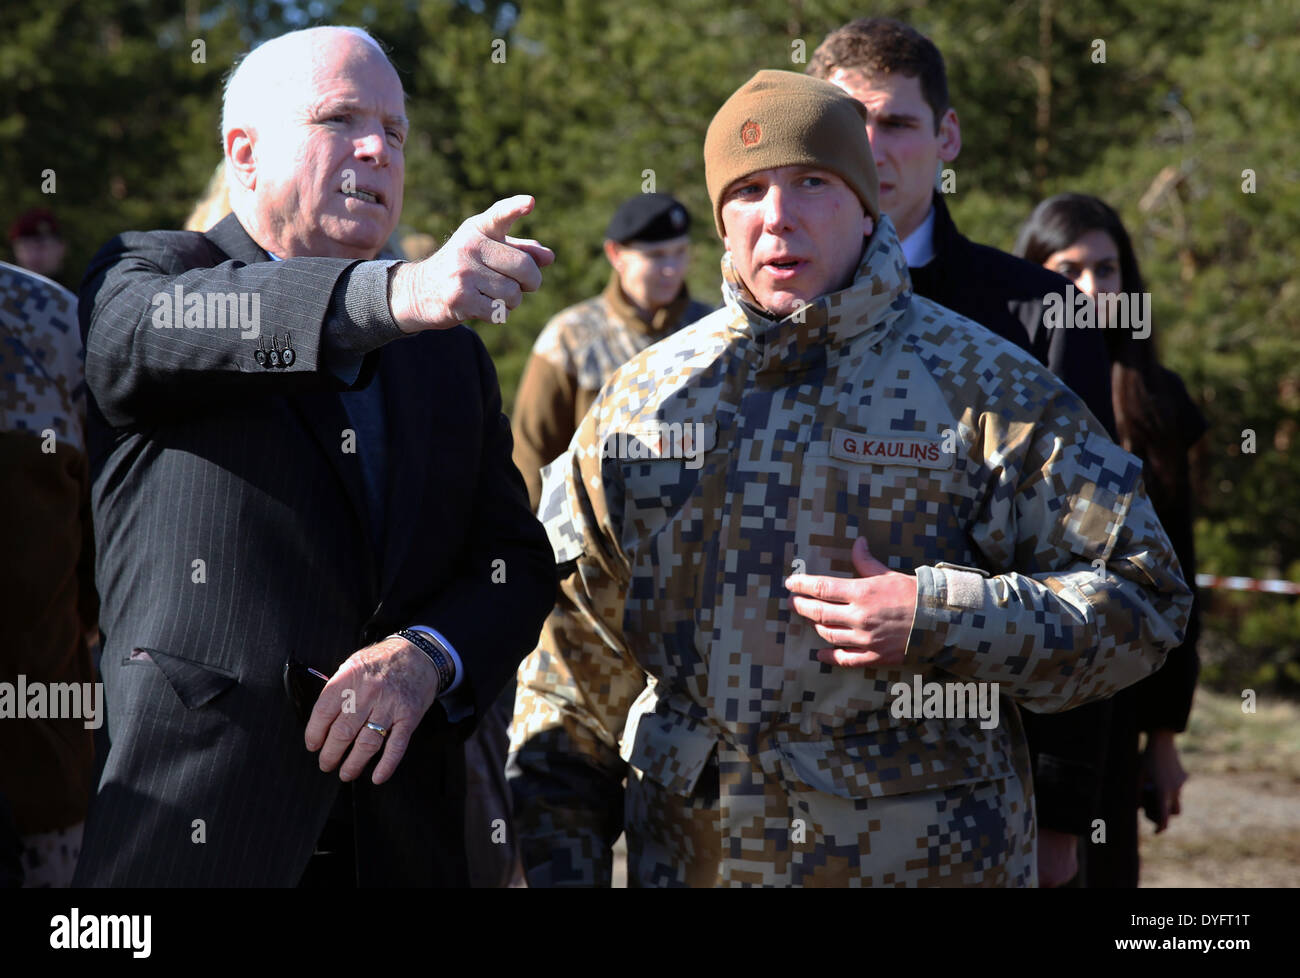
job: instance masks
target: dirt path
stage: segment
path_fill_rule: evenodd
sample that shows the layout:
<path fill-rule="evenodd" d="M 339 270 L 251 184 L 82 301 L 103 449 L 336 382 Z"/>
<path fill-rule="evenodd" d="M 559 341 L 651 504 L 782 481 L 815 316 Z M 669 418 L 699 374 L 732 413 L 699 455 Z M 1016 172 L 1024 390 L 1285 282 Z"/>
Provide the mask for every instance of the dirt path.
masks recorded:
<path fill-rule="evenodd" d="M 1157 837 L 1147 820 L 1141 818 L 1142 887 L 1300 887 L 1300 780 L 1281 773 L 1237 772 L 1198 774 L 1193 768 L 1182 795 L 1183 813 L 1172 820 L 1168 830 Z"/>

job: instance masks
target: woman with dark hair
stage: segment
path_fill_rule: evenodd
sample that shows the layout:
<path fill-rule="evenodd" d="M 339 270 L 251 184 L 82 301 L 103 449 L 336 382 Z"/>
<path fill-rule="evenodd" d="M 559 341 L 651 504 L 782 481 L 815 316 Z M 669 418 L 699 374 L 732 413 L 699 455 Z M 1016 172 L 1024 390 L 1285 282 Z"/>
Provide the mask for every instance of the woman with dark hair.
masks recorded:
<path fill-rule="evenodd" d="M 1137 302 L 1149 302 L 1128 233 L 1114 210 L 1095 197 L 1067 192 L 1040 202 L 1022 229 L 1014 253 L 1062 274 L 1091 298 L 1098 328 L 1103 328 L 1111 364 L 1112 396 L 1120 444 L 1142 461 L 1146 490 L 1177 554 L 1186 582 L 1196 591 L 1188 452 L 1208 426 L 1177 375 L 1160 365 L 1151 329 L 1134 330 L 1129 323 L 1107 321 L 1113 311 L 1138 309 Z M 1170 815 L 1180 814 L 1180 789 L 1186 779 L 1175 744 L 1175 735 L 1186 730 L 1198 671 L 1199 602 L 1194 602 L 1183 646 L 1170 652 L 1161 670 L 1115 696 L 1100 810 L 1105 823 L 1105 844 L 1087 841 L 1086 884 L 1090 887 L 1136 887 L 1138 882 L 1137 808 L 1141 805 L 1159 833 L 1167 827 Z M 1097 301 L 1100 296 L 1128 293 L 1127 302 Z M 1139 736 L 1145 731 L 1146 745 L 1140 749 Z"/>

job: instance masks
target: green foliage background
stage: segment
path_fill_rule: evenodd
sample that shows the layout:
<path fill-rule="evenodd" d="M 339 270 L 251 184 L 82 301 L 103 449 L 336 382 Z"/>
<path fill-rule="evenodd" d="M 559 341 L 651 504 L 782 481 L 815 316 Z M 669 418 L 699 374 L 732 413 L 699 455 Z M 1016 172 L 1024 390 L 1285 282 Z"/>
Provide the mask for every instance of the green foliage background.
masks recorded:
<path fill-rule="evenodd" d="M 1020 223 L 1039 198 L 1066 189 L 1095 193 L 1118 207 L 1132 233 L 1153 299 L 1161 355 L 1182 377 L 1212 423 L 1197 452 L 1202 572 L 1300 579 L 1300 275 L 1300 8 L 1290 0 L 1225 4 L 1209 0 L 963 0 L 870 7 L 844 2 L 670 0 L 643 6 L 604 0 L 317 0 L 308 4 L 239 0 L 220 4 L 147 0 L 8 0 L 0 14 L 0 170 L 5 220 L 32 204 L 53 206 L 71 238 L 69 285 L 101 242 L 123 229 L 180 226 L 218 160 L 220 84 L 235 55 L 262 38 L 318 22 L 365 24 L 390 48 L 411 99 L 404 226 L 444 238 L 465 218 L 513 192 L 536 195 L 537 209 L 517 232 L 537 237 L 558 252 L 545 284 L 504 326 L 481 325 L 509 404 L 533 339 L 550 314 L 600 289 L 608 273 L 599 246 L 611 209 L 653 177 L 656 189 L 677 193 L 696 215 L 692 292 L 717 302 L 719 253 L 703 181 L 701 147 L 708 120 L 728 94 L 760 67 L 799 69 L 827 31 L 856 16 L 891 13 L 920 27 L 944 50 L 964 140 L 950 207 L 967 235 L 1009 249 Z M 1217 592 L 1208 603 L 1204 677 L 1220 683 L 1300 688 L 1300 599 Z M 55 170 L 57 193 L 42 195 L 43 172 Z"/>

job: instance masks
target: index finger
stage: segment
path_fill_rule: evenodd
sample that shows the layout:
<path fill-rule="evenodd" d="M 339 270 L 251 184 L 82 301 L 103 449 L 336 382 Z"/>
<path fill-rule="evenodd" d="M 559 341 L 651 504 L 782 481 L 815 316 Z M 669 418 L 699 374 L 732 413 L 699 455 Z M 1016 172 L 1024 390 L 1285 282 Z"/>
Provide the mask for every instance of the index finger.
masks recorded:
<path fill-rule="evenodd" d="M 856 596 L 856 579 L 804 574 L 793 574 L 786 578 L 785 585 L 792 593 L 823 600 L 841 603 L 850 603 Z"/>
<path fill-rule="evenodd" d="M 486 236 L 498 241 L 504 241 L 507 232 L 516 221 L 531 212 L 536 201 L 531 195 L 516 195 L 498 201 L 486 210 L 472 219 L 480 232 Z"/>
<path fill-rule="evenodd" d="M 552 249 L 542 245 L 534 239 L 523 239 L 507 235 L 504 242 L 528 254 L 540 268 L 545 267 L 553 263 L 555 259 L 555 255 Z"/>

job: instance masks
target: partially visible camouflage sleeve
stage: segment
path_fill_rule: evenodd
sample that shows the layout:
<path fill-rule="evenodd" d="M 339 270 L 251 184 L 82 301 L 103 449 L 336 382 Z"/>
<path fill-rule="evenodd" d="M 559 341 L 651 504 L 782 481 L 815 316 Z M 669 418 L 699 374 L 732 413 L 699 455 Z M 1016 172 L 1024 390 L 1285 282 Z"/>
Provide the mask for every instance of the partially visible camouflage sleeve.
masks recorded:
<path fill-rule="evenodd" d="M 561 567 L 563 595 L 544 626 L 539 646 L 520 666 L 508 772 L 514 801 L 514 821 L 530 886 L 610 886 L 613 844 L 623 828 L 623 781 L 628 769 L 618 749 L 630 708 L 646 686 L 646 674 L 634 663 L 622 638 L 623 605 L 629 566 L 616 544 L 603 494 L 589 496 L 585 488 L 600 469 L 600 452 L 585 449 L 596 429 L 594 416 L 588 415 L 568 451 L 544 471 L 542 518 Z"/>
<path fill-rule="evenodd" d="M 984 460 L 995 479 L 986 497 L 984 513 L 972 529 L 973 542 L 991 567 L 1017 568 L 994 577 L 974 568 L 917 566 L 918 600 L 906 661 L 911 666 L 940 668 L 959 676 L 1000 683 L 1003 692 L 1034 712 L 1057 712 L 1108 696 L 1160 668 L 1167 651 L 1180 644 L 1192 600 L 1168 538 L 1141 486 L 1141 463 L 1081 419 L 1076 397 L 1064 389 L 1045 406 L 1042 423 L 1024 431 L 1019 439 L 987 430 L 997 422 L 985 416 L 986 431 L 966 433 L 975 456 L 984 455 L 980 441 L 996 454 Z"/>

